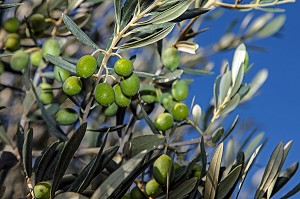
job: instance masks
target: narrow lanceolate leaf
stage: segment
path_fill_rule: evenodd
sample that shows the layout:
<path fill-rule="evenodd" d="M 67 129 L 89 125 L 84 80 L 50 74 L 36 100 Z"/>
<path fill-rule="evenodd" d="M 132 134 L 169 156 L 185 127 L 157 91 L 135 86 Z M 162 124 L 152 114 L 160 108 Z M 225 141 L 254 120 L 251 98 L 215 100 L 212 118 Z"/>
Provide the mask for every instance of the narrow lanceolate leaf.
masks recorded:
<path fill-rule="evenodd" d="M 78 194 L 80 193 L 70 192 L 64 192 L 59 194 L 54 198 L 57 199 L 68 199 L 66 198 L 73 199 L 87 199 L 89 198 L 82 195 Z"/>
<path fill-rule="evenodd" d="M 238 105 L 240 101 L 240 96 L 241 95 L 237 94 L 226 104 L 225 108 L 221 109 L 220 114 L 220 115 L 224 115 L 227 114 L 235 109 Z"/>
<path fill-rule="evenodd" d="M 197 182 L 198 177 L 194 177 L 184 182 L 177 187 L 177 188 L 170 192 L 169 197 L 171 199 L 180 199 L 184 198 L 194 189 Z"/>
<path fill-rule="evenodd" d="M 243 172 L 241 179 L 241 181 L 239 185 L 238 192 L 236 198 L 238 198 L 238 196 L 241 190 L 242 186 L 249 171 L 255 160 L 261 149 L 262 145 L 263 144 L 259 145 L 253 153 L 246 165 Z"/>
<path fill-rule="evenodd" d="M 227 71 L 222 77 L 220 81 L 219 94 L 219 103 L 221 104 L 224 100 L 228 94 L 229 88 L 230 90 L 232 80 L 231 71 Z"/>
<path fill-rule="evenodd" d="M 280 167 L 284 158 L 284 152 L 283 143 L 281 142 L 275 149 L 272 154 L 265 169 L 261 182 L 257 190 L 255 195 L 255 199 L 259 199 L 263 197 L 266 192 L 276 176 L 277 176 L 280 171 Z"/>
<path fill-rule="evenodd" d="M 222 76 L 218 76 L 215 81 L 214 84 L 214 89 L 213 87 L 214 95 L 214 105 L 215 111 L 218 107 L 219 101 L 219 88 L 221 77 Z"/>
<path fill-rule="evenodd" d="M 65 24 L 68 29 L 79 41 L 88 46 L 96 50 L 100 48 L 83 32 L 67 15 L 63 14 L 63 20 Z"/>
<path fill-rule="evenodd" d="M 136 155 L 142 151 L 145 150 L 155 149 L 159 146 L 165 143 L 165 138 L 164 136 L 159 134 L 154 134 L 156 135 L 145 135 L 136 137 L 128 141 L 125 146 L 126 150 L 125 154 L 126 153 L 129 157 L 132 157 Z"/>
<path fill-rule="evenodd" d="M 146 122 L 150 128 L 154 135 L 155 134 L 160 134 L 158 130 L 156 128 L 152 120 L 151 120 L 143 107 L 142 103 L 140 106 L 141 106 L 141 111 L 144 118 Z"/>
<path fill-rule="evenodd" d="M 114 4 L 115 12 L 116 22 L 118 29 L 120 28 L 121 16 L 121 12 L 122 0 L 114 0 Z"/>
<path fill-rule="evenodd" d="M 251 140 L 248 145 L 246 149 L 244 150 L 245 152 L 245 159 L 247 160 L 250 156 L 253 151 L 262 141 L 264 137 L 265 133 L 263 132 L 260 133 L 252 139 Z"/>
<path fill-rule="evenodd" d="M 300 191 L 300 183 L 298 183 L 294 188 L 281 198 L 282 199 L 288 199 Z"/>
<path fill-rule="evenodd" d="M 120 167 L 109 176 L 95 191 L 91 198 L 92 199 L 99 199 L 97 198 L 105 199 L 109 198 L 112 194 L 127 177 L 139 166 L 144 159 L 145 156 L 147 152 L 143 151 L 137 155 L 132 158 L 123 165 Z"/>
<path fill-rule="evenodd" d="M 4 143 L 4 144 L 11 145 L 11 142 L 6 133 L 4 128 L 2 124 L 0 122 L 0 141 Z"/>
<path fill-rule="evenodd" d="M 53 64 L 62 68 L 71 72 L 72 73 L 76 74 L 76 66 L 62 59 L 60 59 L 49 54 L 46 54 L 45 56 L 47 60 L 48 60 Z"/>
<path fill-rule="evenodd" d="M 141 22 L 144 24 L 158 24 L 168 22 L 173 20 L 180 16 L 187 10 L 190 5 L 194 0 L 186 0 L 184 1 L 179 2 L 181 3 L 176 4 L 170 8 L 160 13 L 149 20 L 145 22 Z"/>
<path fill-rule="evenodd" d="M 298 169 L 299 163 L 297 162 L 293 164 L 285 170 L 280 173 L 278 178 L 274 186 L 271 196 L 272 196 L 278 192 L 294 175 Z"/>
<path fill-rule="evenodd" d="M 128 33 L 129 34 L 141 32 L 150 32 L 160 29 L 166 28 L 174 24 L 175 23 L 165 22 L 167 23 L 155 24 L 151 24 L 143 26 L 138 26 L 140 27 L 135 28 Z"/>
<path fill-rule="evenodd" d="M 53 157 L 52 157 L 55 152 L 57 147 L 60 142 L 58 141 L 56 141 L 47 147 L 47 148 L 43 153 L 38 164 L 37 168 L 35 172 L 36 184 L 42 181 L 43 181 L 43 177 L 48 165 L 52 160 L 53 162 Z"/>
<path fill-rule="evenodd" d="M 271 36 L 280 30 L 284 24 L 286 20 L 286 16 L 284 15 L 280 15 L 272 19 L 272 21 L 267 24 L 260 30 L 258 32 L 256 35 L 257 37 L 262 38 Z"/>
<path fill-rule="evenodd" d="M 221 199 L 225 198 L 230 191 L 234 186 L 239 178 L 242 169 L 242 165 L 239 165 L 233 169 L 219 184 L 217 188 L 217 190 L 216 199 Z"/>
<path fill-rule="evenodd" d="M 128 24 L 131 19 L 133 15 L 138 2 L 138 0 L 126 0 L 126 3 L 125 1 L 123 8 L 122 6 L 121 17 L 121 30 Z"/>
<path fill-rule="evenodd" d="M 39 98 L 39 97 L 35 89 L 33 83 L 32 85 L 32 89 L 34 93 L 36 100 L 41 111 L 42 112 L 42 116 L 44 120 L 49 128 L 50 132 L 54 134 L 57 137 L 65 141 L 68 139 L 64 132 L 61 129 L 57 124 L 53 117 L 51 116 L 45 108 L 43 104 Z"/>
<path fill-rule="evenodd" d="M 231 95 L 232 96 L 234 96 L 240 88 L 244 77 L 244 63 L 242 63 L 239 69 L 235 82 L 232 88 Z"/>
<path fill-rule="evenodd" d="M 171 21 L 173 22 L 177 22 L 177 23 L 182 21 L 185 20 L 193 18 L 201 15 L 209 11 L 208 9 L 198 8 L 192 8 L 194 9 L 189 9 L 187 10 L 182 14 L 178 17 Z"/>
<path fill-rule="evenodd" d="M 94 163 L 85 176 L 85 177 L 78 189 L 78 192 L 83 192 L 88 186 L 92 180 L 95 176 L 96 172 L 101 172 L 109 162 L 114 156 L 118 149 L 118 147 L 113 147 L 114 151 L 108 151 L 112 153 L 108 154 L 103 154 L 104 148 L 105 147 L 108 135 L 108 132 L 105 136 L 98 154 L 95 159 Z"/>
<path fill-rule="evenodd" d="M 32 144 L 33 134 L 33 130 L 30 128 L 26 134 L 25 137 L 24 144 L 23 142 L 22 159 L 23 165 L 26 175 L 26 177 L 30 178 L 31 177 L 32 169 Z"/>
<path fill-rule="evenodd" d="M 137 48 L 149 45 L 150 44 L 154 43 L 164 38 L 171 32 L 175 25 L 173 24 L 168 27 L 161 30 L 152 34 L 151 35 L 139 40 L 128 43 L 126 43 L 118 47 L 120 49 L 126 49 Z"/>
<path fill-rule="evenodd" d="M 138 71 L 134 71 L 134 73 L 136 73 L 139 77 L 148 78 L 161 79 L 165 79 L 166 77 L 161 76 L 149 73 Z"/>
<path fill-rule="evenodd" d="M 218 183 L 218 179 L 221 165 L 223 149 L 223 143 L 220 143 L 218 147 L 216 149 L 214 153 L 210 162 L 210 165 L 207 172 L 206 177 L 204 194 L 204 198 L 207 199 L 214 199 L 216 195 L 217 187 Z"/>
<path fill-rule="evenodd" d="M 53 197 L 55 196 L 55 192 L 57 189 L 60 183 L 62 178 L 66 171 L 72 159 L 74 154 L 78 148 L 84 136 L 86 131 L 87 125 L 88 124 L 84 123 L 77 129 L 73 135 L 65 145 L 62 151 L 56 167 L 54 172 L 53 183 L 52 182 L 51 196 Z"/>
<path fill-rule="evenodd" d="M 233 85 L 235 85 L 238 75 L 239 72 L 243 62 L 244 62 L 246 54 L 246 46 L 244 44 L 240 44 L 237 48 L 234 54 L 234 55 L 232 63 L 232 81 Z"/>

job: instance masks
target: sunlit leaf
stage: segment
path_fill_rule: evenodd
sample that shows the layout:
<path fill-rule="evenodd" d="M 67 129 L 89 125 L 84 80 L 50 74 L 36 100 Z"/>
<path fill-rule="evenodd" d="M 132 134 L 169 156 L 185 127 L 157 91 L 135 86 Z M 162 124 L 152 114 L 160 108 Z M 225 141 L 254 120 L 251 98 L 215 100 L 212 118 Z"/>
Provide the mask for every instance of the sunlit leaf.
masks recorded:
<path fill-rule="evenodd" d="M 228 92 L 231 86 L 232 80 L 231 71 L 227 71 L 221 78 L 220 82 L 219 93 L 219 100 L 218 100 L 220 104 L 223 103 L 223 102 L 225 98 L 228 94 Z"/>

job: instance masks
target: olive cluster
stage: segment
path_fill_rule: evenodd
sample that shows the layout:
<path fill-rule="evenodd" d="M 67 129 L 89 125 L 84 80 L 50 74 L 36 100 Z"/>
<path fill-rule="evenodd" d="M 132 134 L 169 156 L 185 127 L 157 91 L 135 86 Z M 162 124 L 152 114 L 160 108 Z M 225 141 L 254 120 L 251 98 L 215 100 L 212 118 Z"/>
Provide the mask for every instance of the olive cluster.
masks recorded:
<path fill-rule="evenodd" d="M 184 120 L 189 116 L 189 112 L 188 108 L 186 104 L 181 101 L 185 100 L 187 97 L 189 92 L 189 88 L 187 82 L 183 80 L 177 80 L 172 83 L 171 93 L 167 92 L 163 93 L 160 95 L 158 100 L 161 105 L 166 109 L 166 112 L 159 114 L 155 119 L 154 123 L 157 129 L 161 131 L 165 131 L 169 129 L 173 126 L 174 121 L 180 122 Z"/>

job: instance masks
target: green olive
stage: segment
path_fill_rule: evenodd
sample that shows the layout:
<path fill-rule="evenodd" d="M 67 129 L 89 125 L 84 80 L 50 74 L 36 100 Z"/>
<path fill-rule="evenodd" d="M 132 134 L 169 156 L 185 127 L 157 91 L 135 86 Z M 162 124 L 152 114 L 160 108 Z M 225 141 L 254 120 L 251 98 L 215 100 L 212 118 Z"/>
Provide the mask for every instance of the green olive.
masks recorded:
<path fill-rule="evenodd" d="M 27 67 L 28 62 L 29 58 L 28 54 L 24 51 L 23 50 L 19 50 L 15 52 L 12 56 L 10 60 L 10 65 L 13 70 L 17 71 L 21 71 Z"/>
<path fill-rule="evenodd" d="M 126 77 L 131 75 L 133 71 L 133 65 L 131 61 L 127 59 L 122 58 L 122 59 L 117 60 L 115 64 L 114 65 L 114 69 L 115 73 L 121 76 L 122 76 Z"/>
<path fill-rule="evenodd" d="M 58 66 L 54 66 L 54 75 L 56 80 L 60 82 L 64 82 L 69 76 L 70 78 L 70 73 L 69 71 Z"/>
<path fill-rule="evenodd" d="M 38 51 L 35 51 L 30 54 L 30 61 L 33 66 L 37 67 L 39 66 L 42 59 L 42 53 L 39 49 Z"/>
<path fill-rule="evenodd" d="M 40 14 L 34 14 L 30 16 L 28 20 L 29 21 L 29 25 L 33 32 L 36 33 L 40 33 L 44 31 L 46 27 L 46 24 L 44 15 Z"/>
<path fill-rule="evenodd" d="M 51 182 L 47 181 L 43 182 L 40 182 L 34 186 L 33 193 L 34 191 L 34 197 L 37 199 L 48 199 L 50 198 L 51 190 L 51 186 L 52 186 Z"/>
<path fill-rule="evenodd" d="M 4 23 L 3 26 L 6 31 L 10 33 L 14 33 L 17 32 L 20 25 L 20 21 L 16 18 L 11 18 L 7 19 Z"/>
<path fill-rule="evenodd" d="M 14 33 L 11 33 L 7 35 L 5 42 L 5 47 L 10 50 L 13 51 L 15 51 L 21 48 L 20 42 L 20 38 L 18 34 Z"/>
<path fill-rule="evenodd" d="M 116 103 L 112 103 L 111 105 L 106 108 L 104 112 L 105 116 L 110 116 L 108 117 L 112 116 L 115 116 L 118 110 L 118 105 Z"/>
<path fill-rule="evenodd" d="M 146 194 L 151 197 L 157 197 L 161 194 L 162 190 L 162 188 L 160 184 L 155 181 L 157 180 L 153 179 L 149 181 L 148 181 L 145 188 Z"/>
<path fill-rule="evenodd" d="M 56 121 L 61 125 L 69 125 L 75 123 L 78 119 L 78 115 L 76 111 L 74 109 L 70 108 L 62 108 L 64 109 L 60 109 L 55 115 Z"/>
<path fill-rule="evenodd" d="M 100 105 L 104 106 L 108 106 L 112 104 L 114 102 L 115 98 L 115 94 L 113 89 L 111 85 L 107 83 L 99 83 L 96 87 L 94 93 L 95 99 Z"/>
<path fill-rule="evenodd" d="M 145 85 L 145 86 L 141 88 L 139 92 L 141 96 L 141 98 L 144 102 L 149 103 L 154 103 L 156 101 L 157 97 L 157 95 L 155 87 L 152 85 Z"/>
<path fill-rule="evenodd" d="M 64 81 L 63 86 L 63 91 L 68 95 L 72 96 L 77 94 L 80 93 L 80 92 L 82 88 L 82 83 L 79 77 L 75 76 L 71 76 L 69 77 Z"/>
<path fill-rule="evenodd" d="M 122 81 L 120 83 L 121 89 L 123 94 L 130 97 L 135 95 L 139 90 L 140 86 L 140 80 L 137 74 L 133 73 L 131 73 L 133 74 L 126 78 L 122 78 Z"/>
<path fill-rule="evenodd" d="M 90 77 L 95 71 L 97 67 L 97 62 L 95 58 L 91 55 L 83 55 L 78 61 L 76 67 L 76 71 L 78 76 L 85 78 Z"/>
<path fill-rule="evenodd" d="M 42 53 L 45 58 L 46 53 L 47 54 L 49 54 L 55 57 L 58 57 L 60 55 L 61 51 L 61 49 L 58 41 L 54 39 L 50 38 L 52 39 L 47 39 L 44 43 L 42 49 Z"/>
<path fill-rule="evenodd" d="M 52 86 L 50 84 L 46 83 L 43 83 L 39 84 L 40 89 L 41 87 L 41 93 L 40 91 L 39 96 L 40 100 L 44 103 L 42 104 L 48 104 L 52 102 L 53 100 L 53 91 L 51 90 Z"/>
<path fill-rule="evenodd" d="M 173 107 L 171 112 L 174 118 L 174 120 L 179 121 L 185 120 L 189 115 L 189 111 L 187 105 L 183 103 L 176 103 Z"/>
<path fill-rule="evenodd" d="M 187 83 L 185 82 L 187 81 L 181 80 L 175 80 L 177 81 L 173 82 L 172 87 L 172 94 L 175 100 L 176 99 L 178 101 L 182 101 L 186 99 L 188 95 L 189 91 L 189 88 Z"/>
<path fill-rule="evenodd" d="M 171 71 L 173 71 L 178 68 L 178 67 L 180 63 L 180 56 L 178 50 L 174 47 L 168 47 L 162 52 L 162 56 L 161 58 L 164 66 L 170 70 Z"/>
<path fill-rule="evenodd" d="M 173 102 L 173 98 L 171 94 L 169 93 L 164 93 L 160 95 L 159 98 L 159 103 L 162 104 L 165 109 L 167 109 L 167 108 L 170 104 L 171 103 Z"/>
<path fill-rule="evenodd" d="M 161 113 L 161 114 L 157 116 L 154 122 L 155 127 L 159 130 L 161 131 L 165 131 L 171 128 L 173 125 L 174 120 L 172 115 L 169 113 Z"/>
<path fill-rule="evenodd" d="M 157 159 L 155 161 L 153 165 L 153 176 L 154 178 L 160 185 L 165 186 L 167 185 L 167 176 L 170 175 L 169 180 L 169 182 L 172 182 L 174 175 L 174 167 L 172 164 L 172 160 L 168 155 L 164 154 Z M 171 168 L 171 172 L 170 170 Z"/>
<path fill-rule="evenodd" d="M 130 106 L 128 105 L 132 102 L 131 101 L 130 97 L 125 96 L 122 92 L 121 89 L 120 85 L 118 84 L 117 84 L 113 87 L 115 94 L 115 102 L 119 107 L 123 107 Z"/>

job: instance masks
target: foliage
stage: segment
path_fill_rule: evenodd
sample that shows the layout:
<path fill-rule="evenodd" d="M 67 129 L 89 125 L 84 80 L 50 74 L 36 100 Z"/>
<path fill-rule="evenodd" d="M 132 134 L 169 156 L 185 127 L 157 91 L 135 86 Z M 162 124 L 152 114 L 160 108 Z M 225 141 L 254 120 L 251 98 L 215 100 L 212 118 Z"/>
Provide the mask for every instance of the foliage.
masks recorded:
<path fill-rule="evenodd" d="M 268 76 L 267 69 L 260 70 L 249 84 L 245 82 L 245 76 L 252 67 L 245 42 L 272 36 L 280 30 L 286 19 L 284 14 L 274 16 L 271 12 L 283 11 L 277 5 L 292 2 L 292 0 L 243 2 L 238 0 L 233 4 L 212 0 L 55 0 L 44 1 L 27 1 L 11 4 L 1 2 L 1 30 L 0 38 L 1 58 L 0 113 L 1 117 L 0 136 L 1 155 L 0 160 L 0 196 L 4 198 L 129 198 L 203 198 L 208 199 L 238 197 L 248 175 L 265 143 L 262 133 L 255 135 L 255 130 L 239 144 L 233 135 L 239 122 L 238 115 L 228 128 L 225 119 L 237 106 L 252 99 Z M 286 144 L 279 143 L 270 156 L 255 194 L 248 196 L 256 198 L 271 198 L 291 179 L 298 169 L 298 161 L 283 170 L 283 166 L 292 145 L 291 141 Z M 199 22 L 207 20 L 217 20 L 219 7 L 235 10 L 246 11 L 254 9 L 262 10 L 267 13 L 257 18 L 248 14 L 241 24 L 239 34 L 235 34 L 232 28 L 207 50 L 204 46 L 199 50 L 197 40 L 207 28 L 199 29 Z M 224 62 L 214 84 L 212 103 L 206 111 L 193 102 L 189 105 L 186 99 L 193 84 L 191 79 L 201 76 L 213 74 L 209 55 L 235 48 L 232 63 Z M 284 196 L 286 198 L 296 194 L 300 189 L 298 184 Z M 193 139 L 185 132 L 195 131 L 199 137 Z M 20 52 L 25 55 L 13 58 Z M 4 16 L 14 16 L 12 20 Z"/>

